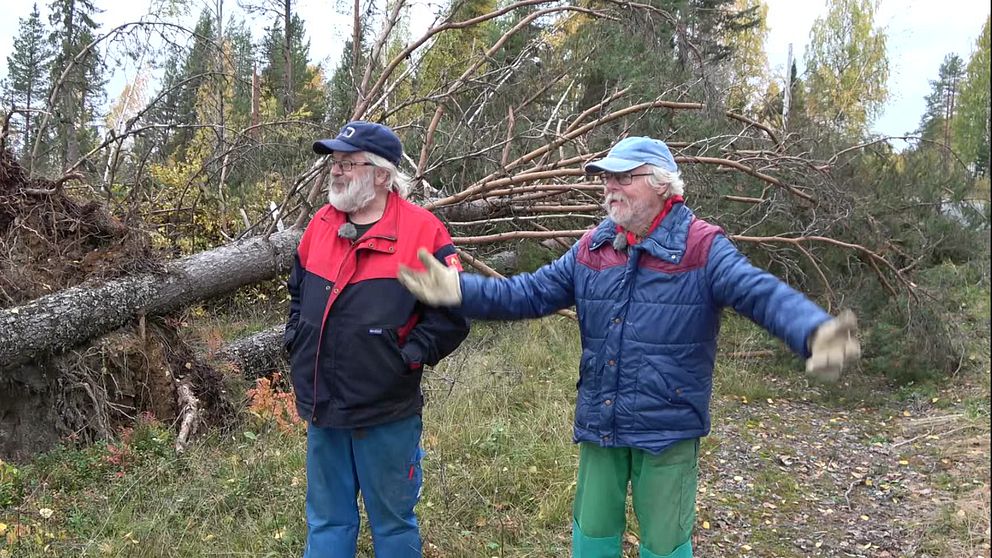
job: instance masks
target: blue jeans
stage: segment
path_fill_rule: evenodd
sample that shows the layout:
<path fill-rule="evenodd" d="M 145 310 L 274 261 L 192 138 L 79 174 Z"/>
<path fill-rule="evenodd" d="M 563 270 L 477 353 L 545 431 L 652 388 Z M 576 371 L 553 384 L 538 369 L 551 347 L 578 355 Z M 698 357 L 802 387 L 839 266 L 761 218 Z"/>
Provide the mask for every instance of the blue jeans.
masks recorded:
<path fill-rule="evenodd" d="M 395 422 L 359 429 L 320 428 L 310 424 L 308 428 L 306 469 L 307 475 L 306 514 L 308 533 L 304 558 L 354 558 L 357 550 L 357 537 L 360 523 L 357 496 L 361 492 L 368 516 L 376 556 L 382 558 L 421 558 L 421 542 L 414 508 L 419 498 L 422 481 L 420 437 L 422 429 L 421 416 L 415 415 Z"/>

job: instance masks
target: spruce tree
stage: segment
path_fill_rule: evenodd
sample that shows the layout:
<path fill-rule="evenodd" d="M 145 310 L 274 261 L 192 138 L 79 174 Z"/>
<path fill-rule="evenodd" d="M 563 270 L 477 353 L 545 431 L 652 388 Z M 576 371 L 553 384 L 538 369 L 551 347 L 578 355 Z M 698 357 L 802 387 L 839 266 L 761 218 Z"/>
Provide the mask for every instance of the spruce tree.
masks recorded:
<path fill-rule="evenodd" d="M 930 81 L 931 93 L 926 96 L 926 109 L 921 119 L 920 132 L 925 138 L 943 143 L 947 146 L 951 146 L 951 131 L 957 110 L 957 100 L 960 90 L 960 84 L 965 72 L 964 63 L 958 55 L 953 53 L 946 55 L 938 71 L 938 79 Z"/>
<path fill-rule="evenodd" d="M 285 33 L 281 21 L 268 30 L 262 41 L 262 51 L 266 65 L 262 73 L 263 88 L 268 96 L 279 100 L 280 111 L 283 116 L 301 110 L 309 114 L 311 119 L 320 122 L 324 117 L 324 100 L 320 88 L 316 83 L 316 69 L 309 64 L 309 54 L 310 42 L 306 39 L 303 21 L 295 13 L 291 19 L 290 39 L 291 89 L 287 92 L 285 50 Z"/>
<path fill-rule="evenodd" d="M 24 109 L 22 133 L 20 138 L 14 142 L 15 150 L 22 153 L 29 152 L 34 136 L 34 131 L 38 125 L 34 111 L 45 109 L 45 97 L 49 87 L 49 76 L 52 54 L 50 47 L 46 40 L 44 25 L 36 3 L 27 18 L 19 18 L 19 29 L 14 41 L 13 51 L 7 58 L 8 73 L 3 89 L 4 102 L 10 104 L 10 109 Z"/>
<path fill-rule="evenodd" d="M 217 42 L 215 20 L 212 14 L 207 10 L 203 10 L 194 29 L 194 41 L 188 51 L 174 53 L 169 59 L 163 79 L 161 93 L 163 97 L 160 104 L 150 116 L 151 121 L 167 124 L 191 125 L 197 123 L 197 105 L 200 88 L 213 82 L 210 75 L 216 55 L 215 46 Z M 177 128 L 176 130 L 167 132 L 162 140 L 160 151 L 163 158 L 175 157 L 182 160 L 182 153 L 196 132 L 188 128 Z"/>
<path fill-rule="evenodd" d="M 50 132 L 56 152 L 51 154 L 54 166 L 63 170 L 77 161 L 96 140 L 97 132 L 95 127 L 97 109 L 103 98 L 103 68 L 99 53 L 94 49 L 84 50 L 96 38 L 98 26 L 93 17 L 100 12 L 90 0 L 53 0 L 49 6 L 50 11 L 49 18 L 52 28 L 49 40 L 54 51 L 54 57 L 51 68 L 51 89 L 50 95 L 53 118 Z"/>

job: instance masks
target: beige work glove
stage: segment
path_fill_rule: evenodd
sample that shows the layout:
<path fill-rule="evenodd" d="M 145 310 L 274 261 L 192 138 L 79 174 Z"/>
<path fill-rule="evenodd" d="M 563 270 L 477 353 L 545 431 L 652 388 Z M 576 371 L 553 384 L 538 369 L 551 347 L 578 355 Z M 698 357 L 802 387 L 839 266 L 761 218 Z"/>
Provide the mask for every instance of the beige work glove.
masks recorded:
<path fill-rule="evenodd" d="M 812 355 L 806 362 L 806 369 L 807 373 L 827 382 L 837 382 L 844 367 L 860 358 L 861 354 L 860 344 L 857 338 L 857 318 L 851 310 L 844 310 L 837 317 L 822 324 L 812 335 L 810 347 Z"/>
<path fill-rule="evenodd" d="M 440 262 L 428 251 L 422 247 L 418 251 L 418 257 L 425 267 L 425 271 L 415 271 L 401 263 L 398 272 L 398 280 L 423 303 L 433 306 L 455 306 L 460 304 L 462 299 L 460 287 L 459 271 L 453 267 L 446 266 Z"/>

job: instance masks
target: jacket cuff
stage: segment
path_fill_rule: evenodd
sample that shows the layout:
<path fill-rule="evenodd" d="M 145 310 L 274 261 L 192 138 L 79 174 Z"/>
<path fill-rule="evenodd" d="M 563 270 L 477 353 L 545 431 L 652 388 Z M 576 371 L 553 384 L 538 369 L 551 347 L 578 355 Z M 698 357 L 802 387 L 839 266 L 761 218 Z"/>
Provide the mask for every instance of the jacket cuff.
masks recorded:
<path fill-rule="evenodd" d="M 400 351 L 407 369 L 412 371 L 421 369 L 423 365 L 423 350 L 418 344 L 408 341 L 401 349 Z"/>

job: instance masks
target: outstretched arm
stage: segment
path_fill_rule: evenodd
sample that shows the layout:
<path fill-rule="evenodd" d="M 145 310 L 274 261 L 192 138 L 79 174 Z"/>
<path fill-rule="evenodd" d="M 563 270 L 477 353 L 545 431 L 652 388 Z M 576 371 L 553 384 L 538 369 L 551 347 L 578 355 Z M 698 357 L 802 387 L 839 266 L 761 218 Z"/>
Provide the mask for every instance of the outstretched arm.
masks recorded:
<path fill-rule="evenodd" d="M 773 275 L 752 265 L 725 236 L 719 235 L 714 238 L 707 264 L 707 273 L 714 302 L 720 306 L 730 306 L 781 339 L 799 356 L 806 359 L 807 372 L 828 381 L 837 381 L 843 366 L 860 358 L 860 346 L 857 339 L 857 322 L 853 312 L 845 311 L 837 318 L 833 318 L 817 304 Z"/>
<path fill-rule="evenodd" d="M 506 279 L 486 278 L 471 274 L 459 274 L 457 270 L 444 266 L 423 249 L 418 254 L 427 271 L 417 272 L 405 267 L 401 268 L 398 275 L 401 282 L 419 299 L 427 304 L 438 306 L 461 306 L 462 313 L 471 317 L 494 319 L 518 319 L 539 317 L 574 304 L 574 248 L 557 260 L 532 273 L 522 274 Z"/>

